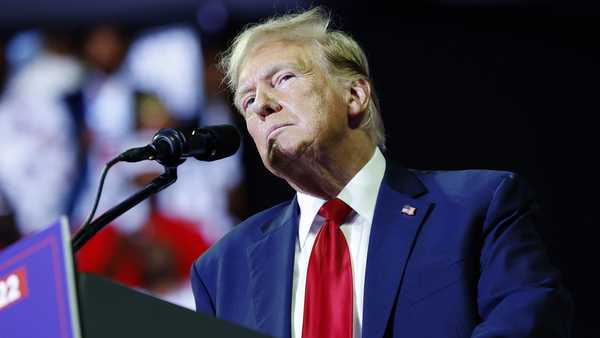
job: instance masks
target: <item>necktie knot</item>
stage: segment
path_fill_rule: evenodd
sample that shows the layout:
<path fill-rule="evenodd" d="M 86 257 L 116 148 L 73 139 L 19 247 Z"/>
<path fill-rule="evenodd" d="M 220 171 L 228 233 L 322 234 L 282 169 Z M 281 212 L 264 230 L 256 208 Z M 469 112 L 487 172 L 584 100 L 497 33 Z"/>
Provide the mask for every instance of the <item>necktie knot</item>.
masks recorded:
<path fill-rule="evenodd" d="M 326 202 L 320 209 L 318 214 L 323 217 L 328 221 L 333 221 L 337 226 L 341 225 L 344 220 L 348 215 L 352 209 L 351 207 L 341 200 L 336 198 Z"/>

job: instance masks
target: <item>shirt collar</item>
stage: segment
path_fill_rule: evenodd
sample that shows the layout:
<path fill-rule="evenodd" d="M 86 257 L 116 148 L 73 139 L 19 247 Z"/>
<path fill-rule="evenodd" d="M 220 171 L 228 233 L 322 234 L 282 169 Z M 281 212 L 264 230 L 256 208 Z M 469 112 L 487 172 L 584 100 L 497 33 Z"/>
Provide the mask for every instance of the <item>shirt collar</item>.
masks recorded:
<path fill-rule="evenodd" d="M 347 204 L 360 216 L 371 222 L 373 218 L 379 188 L 385 172 L 386 164 L 384 156 L 378 148 L 376 148 L 371 158 L 348 183 L 342 190 L 337 197 Z M 317 215 L 320 208 L 326 201 L 320 198 L 301 192 L 297 192 L 297 199 L 300 209 L 300 218 L 298 232 L 300 248 L 302 249 L 309 233 L 315 217 L 321 217 Z"/>

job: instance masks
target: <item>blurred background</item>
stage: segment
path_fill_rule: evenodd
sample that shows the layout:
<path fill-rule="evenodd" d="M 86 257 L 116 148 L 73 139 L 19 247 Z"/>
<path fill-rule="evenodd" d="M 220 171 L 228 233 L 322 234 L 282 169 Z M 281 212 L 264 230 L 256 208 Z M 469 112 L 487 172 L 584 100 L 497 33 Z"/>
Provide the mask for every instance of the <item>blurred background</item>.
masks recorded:
<path fill-rule="evenodd" d="M 85 246 L 77 256 L 78 270 L 95 272 L 184 306 L 194 308 L 188 277 L 193 260 L 243 218 L 293 196 L 292 189 L 264 169 L 242 121 L 233 110 L 215 64 L 216 56 L 245 24 L 276 14 L 320 4 L 331 10 L 337 27 L 350 32 L 366 50 L 380 97 L 391 159 L 408 167 L 423 169 L 485 168 L 516 171 L 524 176 L 535 191 L 542 211 L 540 229 L 554 263 L 562 270 L 566 286 L 574 297 L 576 307 L 574 337 L 600 337 L 600 323 L 594 316 L 598 298 L 598 217 L 594 211 L 597 201 L 594 157 L 598 156 L 594 115 L 599 113 L 600 4 L 591 1 L 459 0 L 380 2 L 273 0 L 107 0 L 94 2 L 23 0 L 4 0 L 0 14 L 0 159 L 0 248 L 45 227 L 62 215 L 68 215 L 74 232 L 89 214 L 104 163 L 125 149 L 149 143 L 154 132 L 163 127 L 195 127 L 228 123 L 237 125 L 243 133 L 243 148 L 233 157 L 210 163 L 189 160 L 179 167 L 179 179 L 174 185 L 120 217 Z M 120 202 L 162 171 L 155 163 L 117 164 L 108 175 L 97 215 Z"/>

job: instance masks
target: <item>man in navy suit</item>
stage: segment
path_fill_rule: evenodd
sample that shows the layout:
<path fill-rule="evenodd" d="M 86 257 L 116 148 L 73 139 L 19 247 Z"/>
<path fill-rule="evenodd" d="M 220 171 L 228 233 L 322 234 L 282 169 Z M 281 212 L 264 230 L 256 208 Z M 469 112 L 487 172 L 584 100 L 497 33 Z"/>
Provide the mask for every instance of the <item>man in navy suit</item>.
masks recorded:
<path fill-rule="evenodd" d="M 345 33 L 329 29 L 329 18 L 319 8 L 302 13 L 280 17 L 249 28 L 239 35 L 223 60 L 235 104 L 244 117 L 265 166 L 297 191 L 295 198 L 248 218 L 198 259 L 191 272 L 197 310 L 278 337 L 569 337 L 572 308 L 570 298 L 562 286 L 558 271 L 551 266 L 535 227 L 535 205 L 528 189 L 517 175 L 507 172 L 473 170 L 452 172 L 411 170 L 394 165 L 382 155 L 385 140 L 382 123 L 365 56 L 358 44 Z M 332 217 L 341 207 L 344 216 Z"/>

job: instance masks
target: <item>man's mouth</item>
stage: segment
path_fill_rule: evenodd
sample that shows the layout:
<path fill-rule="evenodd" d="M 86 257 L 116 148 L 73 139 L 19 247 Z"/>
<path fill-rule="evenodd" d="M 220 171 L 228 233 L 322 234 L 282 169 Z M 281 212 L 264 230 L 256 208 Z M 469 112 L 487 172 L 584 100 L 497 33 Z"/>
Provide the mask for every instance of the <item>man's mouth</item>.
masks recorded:
<path fill-rule="evenodd" d="M 282 123 L 280 124 L 276 124 L 270 127 L 267 134 L 267 143 L 272 142 L 272 141 L 276 135 L 280 133 L 284 128 L 289 126 L 293 124 L 289 123 Z"/>

